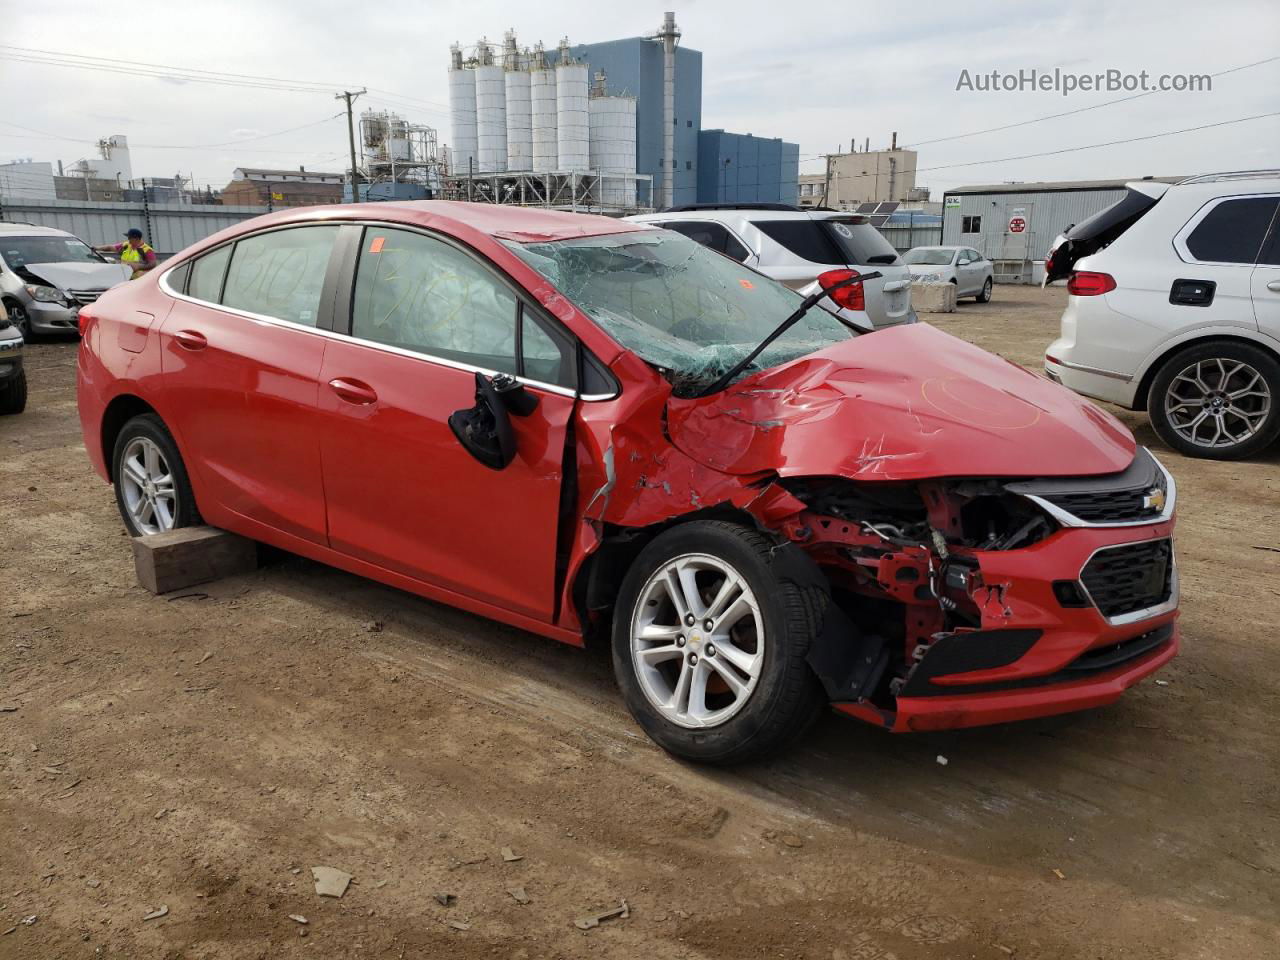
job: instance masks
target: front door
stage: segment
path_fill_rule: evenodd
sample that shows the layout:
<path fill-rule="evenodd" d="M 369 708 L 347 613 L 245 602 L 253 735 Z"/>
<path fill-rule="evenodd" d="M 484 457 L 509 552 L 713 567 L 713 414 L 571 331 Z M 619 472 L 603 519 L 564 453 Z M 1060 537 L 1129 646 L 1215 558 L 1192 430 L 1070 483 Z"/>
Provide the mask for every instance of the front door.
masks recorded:
<path fill-rule="evenodd" d="M 324 503 L 317 429 L 317 382 L 327 338 L 316 329 L 326 274 L 338 226 L 309 226 L 263 232 L 218 248 L 196 259 L 182 276 L 183 289 L 160 329 L 165 404 L 175 412 L 187 461 L 195 473 L 204 517 L 212 523 L 234 523 L 236 516 L 318 543 L 325 543 Z"/>
<path fill-rule="evenodd" d="M 320 375 L 320 407 L 325 423 L 321 442 L 330 544 L 336 550 L 384 568 L 522 614 L 551 621 L 555 600 L 556 541 L 567 426 L 575 405 L 568 338 L 533 318 L 531 306 L 478 258 L 441 238 L 409 230 L 368 227 L 362 238 L 351 300 L 350 336 L 330 342 Z M 476 370 L 520 375 L 538 402 L 531 415 L 511 418 L 518 443 L 515 460 L 501 471 L 483 466 L 462 447 L 447 424 L 452 412 L 473 406 Z"/>

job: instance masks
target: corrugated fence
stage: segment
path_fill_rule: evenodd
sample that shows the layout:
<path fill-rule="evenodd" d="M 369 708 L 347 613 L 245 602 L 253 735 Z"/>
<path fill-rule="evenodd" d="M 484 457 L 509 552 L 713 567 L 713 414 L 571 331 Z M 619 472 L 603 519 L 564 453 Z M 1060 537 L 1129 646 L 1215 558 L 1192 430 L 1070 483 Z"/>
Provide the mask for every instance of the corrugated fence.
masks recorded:
<path fill-rule="evenodd" d="M 128 229 L 136 227 L 142 230 L 146 239 L 162 258 L 175 253 L 215 232 L 268 212 L 266 206 L 237 206 L 126 202 L 101 202 L 70 200 L 12 200 L 0 197 L 0 222 L 23 222 L 69 231 L 91 245 L 120 242 Z"/>

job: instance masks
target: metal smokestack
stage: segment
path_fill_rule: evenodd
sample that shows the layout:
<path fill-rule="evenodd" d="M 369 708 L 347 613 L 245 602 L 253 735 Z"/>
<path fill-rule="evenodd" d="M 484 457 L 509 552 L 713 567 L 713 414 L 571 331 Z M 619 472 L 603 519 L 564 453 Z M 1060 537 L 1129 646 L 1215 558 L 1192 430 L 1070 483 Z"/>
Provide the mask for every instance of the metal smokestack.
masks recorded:
<path fill-rule="evenodd" d="M 663 45 L 664 62 L 663 83 L 663 109 L 664 131 L 662 195 L 662 208 L 669 208 L 674 205 L 675 155 L 675 53 L 680 34 L 674 20 L 674 12 L 665 12 L 662 27 L 656 37 Z"/>

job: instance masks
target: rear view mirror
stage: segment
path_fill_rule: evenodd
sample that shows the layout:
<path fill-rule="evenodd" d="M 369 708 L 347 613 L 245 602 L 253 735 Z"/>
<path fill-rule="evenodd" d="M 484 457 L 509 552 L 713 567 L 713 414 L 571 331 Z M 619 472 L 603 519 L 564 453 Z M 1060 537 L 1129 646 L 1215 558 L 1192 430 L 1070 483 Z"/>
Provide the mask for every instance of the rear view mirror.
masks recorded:
<path fill-rule="evenodd" d="M 537 407 L 537 398 L 526 391 L 520 382 L 507 374 L 496 374 L 490 379 L 477 371 L 476 376 L 475 405 L 454 412 L 449 418 L 449 426 L 463 447 L 482 464 L 492 469 L 501 470 L 508 466 L 515 457 L 516 443 L 510 415 L 527 416 Z"/>

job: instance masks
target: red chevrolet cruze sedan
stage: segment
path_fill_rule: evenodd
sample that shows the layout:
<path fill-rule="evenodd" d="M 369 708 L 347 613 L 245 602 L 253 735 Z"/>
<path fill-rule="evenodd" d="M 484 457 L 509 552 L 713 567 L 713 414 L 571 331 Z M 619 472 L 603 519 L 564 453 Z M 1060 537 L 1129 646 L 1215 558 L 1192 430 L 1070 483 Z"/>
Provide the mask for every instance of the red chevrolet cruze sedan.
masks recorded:
<path fill-rule="evenodd" d="M 502 206 L 428 201 L 285 210 L 216 234 L 82 311 L 77 395 L 87 451 L 136 537 L 203 522 L 574 645 L 608 635 L 618 682 L 634 717 L 661 746 L 684 757 L 727 764 L 786 744 L 825 704 L 893 731 L 939 730 L 1040 716 L 1107 704 L 1178 651 L 1173 479 L 1116 419 L 1065 389 L 923 323 L 861 335 L 816 302 L 676 233 L 607 218 Z M 836 303 L 856 302 L 858 278 L 847 271 L 822 281 Z"/>

